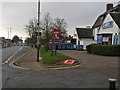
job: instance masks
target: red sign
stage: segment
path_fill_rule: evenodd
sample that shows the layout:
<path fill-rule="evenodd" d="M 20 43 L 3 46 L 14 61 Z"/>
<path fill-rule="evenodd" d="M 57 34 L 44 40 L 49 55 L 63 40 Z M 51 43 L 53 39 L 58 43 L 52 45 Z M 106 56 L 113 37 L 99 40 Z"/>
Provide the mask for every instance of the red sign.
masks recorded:
<path fill-rule="evenodd" d="M 75 60 L 67 60 L 63 63 L 66 64 L 74 64 Z"/>
<path fill-rule="evenodd" d="M 54 44 L 58 45 L 60 40 L 60 30 L 56 29 L 54 29 L 52 33 L 53 33 L 52 40 L 53 38 L 53 44 Z"/>

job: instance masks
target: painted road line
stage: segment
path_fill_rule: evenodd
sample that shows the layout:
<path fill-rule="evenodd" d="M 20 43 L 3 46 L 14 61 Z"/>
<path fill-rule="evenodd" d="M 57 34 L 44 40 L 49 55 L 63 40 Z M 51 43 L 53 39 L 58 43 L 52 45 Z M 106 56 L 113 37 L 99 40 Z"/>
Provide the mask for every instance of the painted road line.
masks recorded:
<path fill-rule="evenodd" d="M 22 47 L 19 49 L 11 56 L 4 62 L 1 64 L 7 64 L 11 59 L 12 58 L 21 50 L 22 50 L 23 47 Z"/>
<path fill-rule="evenodd" d="M 28 68 L 24 68 L 14 65 L 15 62 L 25 55 L 31 51 L 29 50 L 20 56 L 16 58 L 9 63 L 9 66 L 21 69 L 30 69 Z"/>

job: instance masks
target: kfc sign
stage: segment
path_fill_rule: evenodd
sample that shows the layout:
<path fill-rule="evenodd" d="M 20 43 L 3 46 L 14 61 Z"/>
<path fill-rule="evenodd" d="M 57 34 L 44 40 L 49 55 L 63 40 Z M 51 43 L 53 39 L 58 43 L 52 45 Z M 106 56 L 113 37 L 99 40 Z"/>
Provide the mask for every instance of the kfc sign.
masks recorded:
<path fill-rule="evenodd" d="M 52 33 L 53 35 L 52 34 L 53 44 L 59 44 L 60 38 L 60 30 L 56 29 L 54 29 Z"/>

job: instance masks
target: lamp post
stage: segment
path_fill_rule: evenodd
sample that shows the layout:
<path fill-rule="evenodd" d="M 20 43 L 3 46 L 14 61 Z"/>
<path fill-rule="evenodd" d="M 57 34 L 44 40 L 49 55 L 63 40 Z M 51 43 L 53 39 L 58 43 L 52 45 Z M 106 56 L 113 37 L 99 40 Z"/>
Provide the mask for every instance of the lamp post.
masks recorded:
<path fill-rule="evenodd" d="M 10 29 L 10 40 L 11 38 L 11 27 Z"/>
<path fill-rule="evenodd" d="M 40 39 L 39 30 L 40 28 L 39 27 L 40 15 L 40 0 L 38 0 L 38 21 L 37 26 L 38 24 L 38 29 L 37 42 L 37 62 L 39 62 L 39 54 L 40 44 L 39 37 Z"/>
<path fill-rule="evenodd" d="M 8 39 L 11 39 L 11 28 L 8 28 Z"/>

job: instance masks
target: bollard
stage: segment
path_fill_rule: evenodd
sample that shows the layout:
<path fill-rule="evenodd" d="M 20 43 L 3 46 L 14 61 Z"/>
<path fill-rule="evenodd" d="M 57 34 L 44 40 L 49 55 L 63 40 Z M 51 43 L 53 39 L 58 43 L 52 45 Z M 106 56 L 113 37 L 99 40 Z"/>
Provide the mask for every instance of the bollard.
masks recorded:
<path fill-rule="evenodd" d="M 118 80 L 111 78 L 108 79 L 109 83 L 109 90 L 116 90 L 116 81 Z"/>

